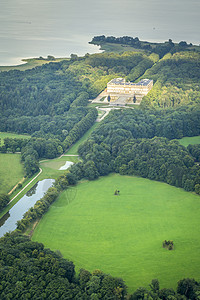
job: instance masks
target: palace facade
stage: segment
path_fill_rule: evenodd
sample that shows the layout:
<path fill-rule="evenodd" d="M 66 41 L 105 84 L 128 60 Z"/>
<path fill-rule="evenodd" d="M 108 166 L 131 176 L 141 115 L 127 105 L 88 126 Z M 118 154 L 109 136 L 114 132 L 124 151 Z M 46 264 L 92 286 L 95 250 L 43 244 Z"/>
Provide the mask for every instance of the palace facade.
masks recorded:
<path fill-rule="evenodd" d="M 116 93 L 119 94 L 130 94 L 134 95 L 135 94 L 139 94 L 142 96 L 147 95 L 147 94 L 151 89 L 153 86 L 153 80 L 147 79 L 143 79 L 138 82 L 139 83 L 126 82 L 124 78 L 114 78 L 116 79 L 112 79 L 107 85 L 107 93 L 110 94 Z"/>

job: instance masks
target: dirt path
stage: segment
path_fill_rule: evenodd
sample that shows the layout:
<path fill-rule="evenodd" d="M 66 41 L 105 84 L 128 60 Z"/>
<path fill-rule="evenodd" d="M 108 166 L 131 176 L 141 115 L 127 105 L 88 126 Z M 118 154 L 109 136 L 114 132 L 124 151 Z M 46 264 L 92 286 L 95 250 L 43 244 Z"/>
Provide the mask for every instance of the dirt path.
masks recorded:
<path fill-rule="evenodd" d="M 80 155 L 75 155 L 71 154 L 71 155 L 66 154 L 62 154 L 59 158 L 59 159 L 64 156 L 74 157 L 78 157 Z M 69 150 L 69 149 L 68 148 L 68 150 Z"/>
<path fill-rule="evenodd" d="M 112 107 L 102 108 L 98 107 L 98 110 L 102 111 L 105 113 L 101 116 L 97 117 L 96 122 L 100 122 L 108 115 L 111 110 L 117 110 L 118 108 L 118 110 L 122 108 L 120 107 Z"/>
<path fill-rule="evenodd" d="M 25 178 L 23 176 L 23 179 L 16 184 L 10 191 L 8 194 L 9 195 L 15 190 L 18 185 L 18 184 L 22 184 L 24 182 Z"/>
<path fill-rule="evenodd" d="M 19 193 L 16 194 L 18 195 L 16 195 L 12 198 L 8 204 L 9 204 L 21 193 L 36 179 L 42 172 L 42 170 L 40 167 L 40 172 L 27 184 L 22 190 L 21 189 Z"/>

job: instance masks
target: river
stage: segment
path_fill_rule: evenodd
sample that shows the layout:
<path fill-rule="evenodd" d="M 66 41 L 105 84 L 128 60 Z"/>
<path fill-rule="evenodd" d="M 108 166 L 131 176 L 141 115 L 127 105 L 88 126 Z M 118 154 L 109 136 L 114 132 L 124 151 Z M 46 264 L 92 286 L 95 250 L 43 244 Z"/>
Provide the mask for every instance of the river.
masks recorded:
<path fill-rule="evenodd" d="M 91 0 L 7 0 L 1 0 L 0 5 L 0 65 L 13 65 L 19 63 L 22 58 L 35 57 L 51 55 L 58 57 L 68 57 L 72 52 L 83 56 L 86 52 L 91 53 L 98 52 L 98 47 L 87 44 L 93 36 L 102 34 L 107 35 L 119 36 L 128 35 L 134 37 L 138 36 L 141 40 L 156 41 L 165 41 L 171 38 L 174 42 L 178 42 L 182 40 L 196 44 L 200 43 L 199 29 L 200 25 L 200 0 L 135 0 L 103 0 L 99 1 Z"/>
<path fill-rule="evenodd" d="M 0 237 L 1 237 L 6 233 L 10 231 L 12 231 L 16 229 L 16 223 L 17 221 L 22 219 L 24 214 L 32 207 L 33 207 L 36 202 L 43 197 L 46 192 L 53 184 L 54 180 L 52 179 L 45 179 L 41 181 L 40 181 L 36 184 L 11 208 L 0 220 Z"/>

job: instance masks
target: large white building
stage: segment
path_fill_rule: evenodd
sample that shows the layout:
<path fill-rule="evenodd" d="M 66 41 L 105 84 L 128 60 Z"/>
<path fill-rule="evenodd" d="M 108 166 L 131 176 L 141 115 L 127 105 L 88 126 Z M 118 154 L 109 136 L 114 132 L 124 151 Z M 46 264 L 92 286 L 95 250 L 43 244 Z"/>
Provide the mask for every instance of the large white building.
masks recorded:
<path fill-rule="evenodd" d="M 122 94 L 129 94 L 133 95 L 135 94 L 139 94 L 142 96 L 147 95 L 147 94 L 151 89 L 153 86 L 153 80 L 147 79 L 143 79 L 138 82 L 139 83 L 126 82 L 125 79 L 121 78 L 114 78 L 116 79 L 112 79 L 107 85 L 107 93 L 112 95 L 113 93 Z"/>

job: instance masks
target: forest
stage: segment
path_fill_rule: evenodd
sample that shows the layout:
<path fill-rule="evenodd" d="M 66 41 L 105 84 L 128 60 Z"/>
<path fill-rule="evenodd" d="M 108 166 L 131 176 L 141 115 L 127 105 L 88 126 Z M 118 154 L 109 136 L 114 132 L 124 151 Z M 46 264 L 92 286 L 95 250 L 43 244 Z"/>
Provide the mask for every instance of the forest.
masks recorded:
<path fill-rule="evenodd" d="M 181 107 L 181 109 L 160 111 L 147 110 L 141 114 L 140 110 L 132 110 L 114 111 L 93 133 L 89 140 L 79 146 L 79 154 L 84 160 L 83 164 L 94 164 L 93 171 L 96 179 L 100 175 L 106 175 L 111 172 L 119 172 L 120 174 L 137 175 L 154 180 L 163 181 L 175 186 L 183 188 L 188 191 L 195 191 L 199 194 L 200 176 L 200 172 L 198 151 L 199 147 L 189 146 L 187 149 L 179 144 L 175 139 L 193 134 L 200 135 L 200 113 L 199 108 Z M 90 174 L 90 179 L 93 179 Z"/>
<path fill-rule="evenodd" d="M 25 176 L 30 177 L 39 170 L 39 159 L 44 158 L 54 158 L 62 154 L 86 132 L 94 123 L 97 117 L 97 109 L 89 106 L 89 100 L 94 98 L 105 88 L 108 81 L 116 77 L 124 77 L 128 80 L 136 82 L 142 78 L 154 79 L 154 88 L 143 99 L 140 106 L 134 109 L 121 109 L 110 113 L 95 130 L 85 143 L 81 144 L 78 151 L 82 161 L 72 166 L 68 172 L 57 179 L 55 186 L 48 191 L 43 200 L 39 200 L 33 208 L 27 212 L 22 220 L 18 222 L 17 233 L 8 234 L 0 240 L 0 291 L 1 299 L 165 299 L 198 299 L 200 292 L 200 283 L 193 279 L 180 279 L 177 289 L 160 289 L 158 279 L 153 279 L 148 289 L 140 287 L 131 295 L 127 296 L 127 289 L 122 279 L 113 277 L 98 270 L 91 273 L 85 269 L 75 274 L 73 263 L 63 259 L 59 253 L 52 252 L 41 244 L 31 242 L 28 238 L 22 235 L 32 222 L 42 217 L 62 190 L 84 178 L 92 180 L 113 172 L 139 176 L 167 183 L 200 194 L 200 149 L 198 145 L 181 146 L 176 139 L 188 136 L 200 135 L 200 75 L 199 71 L 200 61 L 200 54 L 182 41 L 177 46 L 170 40 L 162 45 L 145 45 L 138 39 L 125 37 L 119 40 L 111 39 L 107 42 L 124 44 L 128 43 L 141 48 L 142 52 L 104 53 L 91 55 L 87 54 L 82 58 L 71 54 L 71 59 L 47 64 L 25 71 L 14 70 L 0 73 L 0 131 L 31 134 L 31 139 L 6 138 L 0 149 L 0 153 L 21 152 L 21 160 L 24 166 Z M 0 209 L 6 206 L 9 200 L 8 195 L 0 195 Z M 96 43 L 100 41 L 92 39 Z"/>

